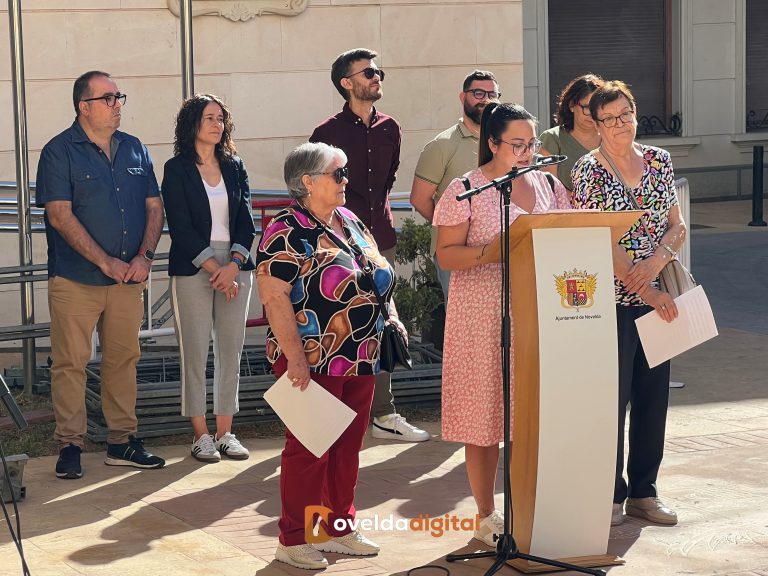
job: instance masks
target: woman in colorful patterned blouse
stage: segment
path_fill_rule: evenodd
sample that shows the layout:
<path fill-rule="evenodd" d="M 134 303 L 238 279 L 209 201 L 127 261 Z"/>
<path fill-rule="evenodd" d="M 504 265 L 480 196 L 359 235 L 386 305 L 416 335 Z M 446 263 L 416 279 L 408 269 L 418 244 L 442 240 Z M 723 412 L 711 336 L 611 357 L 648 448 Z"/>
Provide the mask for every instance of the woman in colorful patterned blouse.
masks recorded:
<path fill-rule="evenodd" d="M 668 151 L 635 142 L 637 124 L 635 100 L 623 81 L 607 82 L 592 94 L 590 110 L 602 138 L 600 147 L 581 158 L 573 168 L 573 202 L 576 207 L 609 211 L 630 210 L 636 205 L 644 211 L 643 216 L 613 248 L 618 336 L 619 372 L 618 439 L 612 526 L 622 523 L 625 499 L 627 514 L 661 524 L 672 525 L 677 523 L 677 514 L 658 499 L 656 481 L 663 454 L 670 368 L 669 361 L 650 369 L 635 325 L 635 319 L 655 309 L 668 323 L 677 318 L 677 309 L 671 296 L 659 288 L 658 275 L 683 244 L 686 232 L 675 189 L 672 163 Z M 625 421 L 627 405 L 631 403 L 628 466 L 628 482 L 623 478 Z"/>
<path fill-rule="evenodd" d="M 300 568 L 321 569 L 328 565 L 321 551 L 355 555 L 377 554 L 380 548 L 354 529 L 336 530 L 335 519 L 354 519 L 355 508 L 353 503 L 359 464 L 359 453 L 369 419 L 375 376 L 379 371 L 379 346 L 384 323 L 373 289 L 358 262 L 365 260 L 373 266 L 373 276 L 379 293 L 389 301 L 390 319 L 406 335 L 390 297 L 394 286 L 394 272 L 380 252 L 371 234 L 351 211 L 344 209 L 348 159 L 343 151 L 323 143 L 302 144 L 287 156 L 284 167 L 285 182 L 294 202 L 275 217 L 264 232 L 257 254 L 256 270 L 258 290 L 268 316 L 267 354 L 278 378 L 286 372 L 295 387 L 305 390 L 311 378 L 357 412 L 351 425 L 321 458 L 316 458 L 287 430 L 281 465 L 282 514 L 276 559 Z M 328 541 L 312 545 L 305 542 L 305 506 L 322 505 L 332 510 L 327 522 Z"/>
<path fill-rule="evenodd" d="M 481 521 L 473 537 L 492 547 L 497 546 L 493 536 L 503 532 L 505 518 L 494 506 L 495 483 L 499 456 L 499 444 L 503 439 L 504 412 L 500 344 L 501 322 L 501 263 L 483 264 L 481 258 L 490 245 L 498 245 L 502 226 L 499 207 L 501 194 L 494 188 L 489 188 L 467 201 L 456 201 L 456 195 L 465 191 L 461 180 L 456 179 L 446 188 L 436 208 L 433 222 L 438 226 L 437 257 L 442 268 L 452 271 L 446 317 L 442 382 L 442 436 L 444 440 L 464 443 L 467 475 Z M 466 174 L 472 188 L 484 185 L 516 168 L 528 166 L 541 144 L 536 138 L 536 122 L 534 117 L 520 105 L 491 103 L 486 105 L 482 115 L 478 157 L 479 167 Z M 565 187 L 554 178 L 552 187 L 542 172 L 528 172 L 513 182 L 511 194 L 510 220 L 514 221 L 519 215 L 571 208 Z"/>

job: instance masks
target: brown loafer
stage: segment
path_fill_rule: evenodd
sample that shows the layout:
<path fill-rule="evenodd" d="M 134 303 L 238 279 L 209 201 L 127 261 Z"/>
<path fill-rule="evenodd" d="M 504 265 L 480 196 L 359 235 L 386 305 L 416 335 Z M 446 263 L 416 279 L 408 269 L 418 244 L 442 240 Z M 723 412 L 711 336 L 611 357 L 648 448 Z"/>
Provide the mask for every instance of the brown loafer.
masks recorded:
<path fill-rule="evenodd" d="M 647 520 L 654 523 L 671 526 L 676 525 L 678 521 L 678 517 L 674 510 L 666 506 L 656 497 L 648 497 L 644 498 L 627 498 L 625 509 L 627 515 Z"/>

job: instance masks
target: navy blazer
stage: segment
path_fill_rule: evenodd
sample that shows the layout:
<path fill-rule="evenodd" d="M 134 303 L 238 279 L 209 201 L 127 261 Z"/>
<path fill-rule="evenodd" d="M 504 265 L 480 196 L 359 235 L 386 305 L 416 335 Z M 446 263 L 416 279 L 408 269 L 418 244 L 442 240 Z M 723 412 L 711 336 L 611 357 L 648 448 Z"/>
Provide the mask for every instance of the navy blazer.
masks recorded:
<path fill-rule="evenodd" d="M 203 256 L 202 261 L 213 255 L 210 243 L 212 220 L 209 201 L 202 178 L 194 160 L 180 156 L 176 156 L 166 162 L 161 189 L 171 241 L 168 272 L 169 276 L 192 276 L 201 269 L 193 262 Z M 248 176 L 240 157 L 234 156 L 221 161 L 220 166 L 228 196 L 230 241 L 233 246 L 237 244 L 248 252 L 243 271 L 256 269 L 250 253 L 256 232 L 251 212 Z M 211 252 L 208 256 L 205 249 Z"/>

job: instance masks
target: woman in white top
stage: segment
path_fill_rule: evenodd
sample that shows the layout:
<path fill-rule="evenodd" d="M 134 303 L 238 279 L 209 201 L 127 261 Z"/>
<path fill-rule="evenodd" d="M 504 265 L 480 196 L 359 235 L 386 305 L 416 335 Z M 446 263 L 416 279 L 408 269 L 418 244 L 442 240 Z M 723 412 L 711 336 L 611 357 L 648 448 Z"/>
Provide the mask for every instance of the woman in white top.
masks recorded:
<path fill-rule="evenodd" d="M 233 417 L 238 410 L 240 363 L 254 266 L 250 253 L 255 233 L 250 207 L 248 175 L 231 139 L 233 128 L 232 117 L 226 105 L 214 95 L 198 94 L 186 100 L 177 116 L 175 132 L 174 157 L 165 164 L 162 192 L 171 240 L 168 269 L 180 356 L 182 397 L 181 414 L 190 417 L 195 434 L 191 450 L 193 456 L 202 462 L 219 462 L 222 454 L 235 459 L 247 459 L 250 453 L 231 432 Z M 207 424 L 206 373 L 210 338 L 213 342 L 213 412 L 216 418 L 216 435 L 210 435 Z"/>

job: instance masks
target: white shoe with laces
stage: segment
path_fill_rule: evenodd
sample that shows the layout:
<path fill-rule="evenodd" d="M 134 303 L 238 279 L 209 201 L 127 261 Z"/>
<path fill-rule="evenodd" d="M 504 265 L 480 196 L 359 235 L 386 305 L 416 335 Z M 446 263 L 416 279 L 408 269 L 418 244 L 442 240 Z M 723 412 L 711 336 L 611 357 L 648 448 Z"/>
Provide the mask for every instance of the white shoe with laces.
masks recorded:
<path fill-rule="evenodd" d="M 339 537 L 333 537 L 325 542 L 314 544 L 315 548 L 323 552 L 329 552 L 355 556 L 365 556 L 378 554 L 380 550 L 379 546 L 356 530 Z"/>
<path fill-rule="evenodd" d="M 278 544 L 275 556 L 276 560 L 298 568 L 313 570 L 320 570 L 328 567 L 328 561 L 319 551 L 310 544 L 305 544 L 289 546 Z"/>
<path fill-rule="evenodd" d="M 193 457 L 202 462 L 209 463 L 219 462 L 221 460 L 221 456 L 214 443 L 213 436 L 209 434 L 204 434 L 194 441 L 191 447 L 191 453 Z"/>
<path fill-rule="evenodd" d="M 414 426 L 408 423 L 404 417 L 396 413 L 379 418 L 375 417 L 373 420 L 372 433 L 373 438 L 396 440 L 411 442 L 421 442 L 429 440 L 429 433 Z"/>
<path fill-rule="evenodd" d="M 485 544 L 494 548 L 496 547 L 498 538 L 504 531 L 504 517 L 498 510 L 494 510 L 489 516 L 481 519 L 479 527 L 474 533 L 474 538 L 480 540 Z"/>
<path fill-rule="evenodd" d="M 242 445 L 235 435 L 230 432 L 226 432 L 222 437 L 215 440 L 215 447 L 221 454 L 235 460 L 245 460 L 249 458 L 249 450 Z"/>

